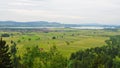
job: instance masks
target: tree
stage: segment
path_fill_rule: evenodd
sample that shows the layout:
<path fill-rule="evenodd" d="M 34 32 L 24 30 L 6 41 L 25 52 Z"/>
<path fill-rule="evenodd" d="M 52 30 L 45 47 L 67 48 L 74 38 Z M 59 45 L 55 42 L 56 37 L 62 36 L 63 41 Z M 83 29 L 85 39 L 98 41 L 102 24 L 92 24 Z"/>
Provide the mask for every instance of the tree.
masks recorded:
<path fill-rule="evenodd" d="M 3 68 L 13 68 L 12 65 L 12 63 L 10 58 L 11 56 L 10 57 L 10 52 L 8 52 L 9 48 L 9 47 L 10 46 L 6 45 L 6 41 L 3 41 L 1 37 L 0 44 L 0 67 Z"/>
<path fill-rule="evenodd" d="M 113 60 L 113 67 L 115 68 L 119 68 L 120 66 L 120 57 L 116 56 Z"/>
<path fill-rule="evenodd" d="M 66 68 L 67 66 L 67 60 L 65 57 L 64 58 L 62 54 L 59 54 L 61 53 L 57 50 L 56 46 L 51 47 L 49 51 L 45 51 L 39 50 L 41 49 L 37 46 L 29 48 L 25 49 L 27 50 L 26 54 L 24 54 L 23 59 L 23 63 L 25 68 Z"/>
<path fill-rule="evenodd" d="M 50 55 L 48 56 L 52 57 L 50 59 L 50 67 L 48 68 L 66 68 L 67 66 L 67 61 L 68 63 L 67 59 L 68 58 L 66 58 L 57 50 L 56 46 L 55 46 L 51 47 L 51 48 L 49 52 L 51 53 L 49 53 Z"/>
<path fill-rule="evenodd" d="M 6 33 L 1 35 L 3 37 L 9 37 L 10 35 Z"/>
<path fill-rule="evenodd" d="M 55 35 L 54 37 L 53 35 L 52 39 L 56 39 Z"/>
<path fill-rule="evenodd" d="M 11 53 L 13 62 L 12 60 L 13 64 L 13 66 L 14 68 L 18 68 L 18 67 L 20 63 L 19 64 L 20 56 L 18 58 L 16 55 L 17 52 L 16 43 L 13 41 L 11 48 Z"/>
<path fill-rule="evenodd" d="M 36 57 L 39 57 L 40 53 L 40 51 L 38 47 L 39 46 L 35 46 L 35 47 L 28 48 L 30 47 L 26 48 L 26 51 L 28 51 L 24 54 L 23 59 L 23 63 L 25 68 L 33 68 L 34 64 L 34 61 Z M 36 68 L 38 68 L 37 66 Z"/>

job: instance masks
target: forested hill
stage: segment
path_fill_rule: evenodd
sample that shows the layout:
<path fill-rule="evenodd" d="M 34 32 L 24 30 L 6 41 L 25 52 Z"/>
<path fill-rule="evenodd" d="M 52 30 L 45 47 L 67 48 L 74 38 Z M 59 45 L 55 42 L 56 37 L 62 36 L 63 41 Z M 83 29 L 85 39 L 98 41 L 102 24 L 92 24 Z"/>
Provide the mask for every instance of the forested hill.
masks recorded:
<path fill-rule="evenodd" d="M 95 24 L 62 24 L 58 22 L 53 22 L 41 21 L 37 21 L 23 22 L 9 21 L 0 21 L 0 27 L 68 27 L 66 28 L 71 27 L 82 27 L 80 26 L 88 27 L 92 26 L 93 27 L 113 27 L 117 28 L 120 27 L 120 26 L 116 25 L 118 26 L 114 25 L 109 25 Z"/>
<path fill-rule="evenodd" d="M 55 27 L 62 26 L 62 24 L 56 22 L 52 22 L 42 21 L 35 21 L 27 22 L 23 22 L 9 21 L 0 21 L 0 27 L 36 27 L 34 26 L 41 27 L 46 27 L 44 26 L 51 27 Z"/>

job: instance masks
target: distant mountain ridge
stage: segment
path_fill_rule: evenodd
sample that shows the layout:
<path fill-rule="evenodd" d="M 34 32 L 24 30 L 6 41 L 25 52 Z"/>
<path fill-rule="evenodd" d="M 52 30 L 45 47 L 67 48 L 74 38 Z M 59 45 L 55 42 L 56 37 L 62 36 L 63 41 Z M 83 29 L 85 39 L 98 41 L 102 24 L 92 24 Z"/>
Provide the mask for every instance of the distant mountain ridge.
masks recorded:
<path fill-rule="evenodd" d="M 23 22 L 9 21 L 0 21 L 0 27 L 7 27 L 5 26 L 10 27 L 49 27 L 47 26 L 52 27 L 63 25 L 61 24 L 56 22 L 52 22 L 42 21 L 35 21 L 27 22 Z"/>
<path fill-rule="evenodd" d="M 84 26 L 89 27 L 93 26 L 96 27 L 120 27 L 120 26 L 112 25 L 108 25 L 94 24 L 62 24 L 57 22 L 53 22 L 41 21 L 37 21 L 23 22 L 9 21 L 0 21 L 0 27 L 67 27 L 65 28 L 74 27 L 80 27 Z"/>

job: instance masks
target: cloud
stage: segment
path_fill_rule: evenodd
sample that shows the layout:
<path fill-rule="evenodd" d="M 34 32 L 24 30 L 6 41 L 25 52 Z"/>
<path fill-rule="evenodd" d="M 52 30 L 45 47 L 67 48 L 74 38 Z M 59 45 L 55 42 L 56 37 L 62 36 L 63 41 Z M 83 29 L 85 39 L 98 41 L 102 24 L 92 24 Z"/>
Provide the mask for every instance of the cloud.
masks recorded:
<path fill-rule="evenodd" d="M 84 19 L 85 17 L 76 16 L 72 15 L 64 15 L 55 13 L 55 11 L 51 11 L 39 10 L 32 10 L 18 9 L 12 9 L 10 10 L 14 13 L 16 13 L 20 15 L 31 16 L 35 17 L 33 16 L 38 16 L 38 17 L 42 16 L 42 17 L 55 18 L 63 18 L 76 19 Z"/>
<path fill-rule="evenodd" d="M 31 3 L 19 2 L 14 2 L 9 5 L 18 6 L 38 6 L 35 4 Z"/>
<path fill-rule="evenodd" d="M 1 0 L 0 3 L 1 4 L 0 9 L 0 14 L 3 14 L 1 15 L 0 16 L 0 20 L 8 20 L 8 19 L 20 21 L 38 20 L 42 20 L 57 21 L 65 23 L 76 23 L 74 22 L 81 23 L 87 23 L 91 22 L 96 23 L 109 23 L 113 24 L 115 23 L 119 24 L 120 18 L 120 0 L 5 0 Z M 11 19 L 10 17 L 11 15 Z"/>

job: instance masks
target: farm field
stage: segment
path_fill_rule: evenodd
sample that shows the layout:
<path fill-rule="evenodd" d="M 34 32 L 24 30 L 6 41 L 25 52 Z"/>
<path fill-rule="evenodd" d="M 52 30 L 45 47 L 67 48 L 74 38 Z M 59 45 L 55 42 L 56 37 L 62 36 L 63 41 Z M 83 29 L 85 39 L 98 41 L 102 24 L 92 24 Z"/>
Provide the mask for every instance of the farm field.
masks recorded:
<path fill-rule="evenodd" d="M 105 42 L 105 40 L 108 40 L 110 36 L 119 35 L 120 35 L 120 30 L 109 30 L 111 29 L 107 30 L 108 29 L 104 30 L 98 30 L 100 29 L 91 30 L 83 29 L 85 30 L 77 29 L 63 28 L 51 29 L 53 28 L 49 29 L 49 31 L 45 32 L 47 31 L 34 31 L 36 30 L 30 31 L 23 31 L 25 30 L 21 31 L 0 31 L 0 33 L 1 35 L 6 33 L 10 35 L 10 37 L 3 37 L 4 40 L 6 40 L 8 45 L 12 45 L 11 42 L 12 41 L 14 41 L 17 45 L 17 55 L 23 56 L 22 55 L 26 52 L 26 48 L 29 47 L 38 46 L 38 47 L 43 49 L 43 51 L 48 51 L 51 47 L 55 45 L 57 48 L 61 53 L 62 54 L 66 57 L 70 57 L 71 53 L 75 52 L 79 50 L 83 50 L 89 48 L 100 47 L 106 45 Z"/>

